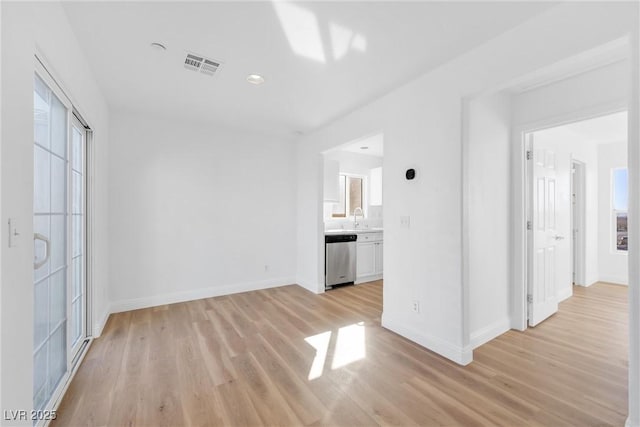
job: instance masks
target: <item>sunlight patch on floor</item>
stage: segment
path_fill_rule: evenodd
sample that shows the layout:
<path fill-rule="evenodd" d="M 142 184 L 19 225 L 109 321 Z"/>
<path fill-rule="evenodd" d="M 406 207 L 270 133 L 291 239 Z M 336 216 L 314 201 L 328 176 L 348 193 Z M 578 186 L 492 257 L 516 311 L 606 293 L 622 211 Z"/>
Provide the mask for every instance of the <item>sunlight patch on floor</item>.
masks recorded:
<path fill-rule="evenodd" d="M 339 329 L 335 349 L 332 365 L 332 369 L 337 369 L 364 358 L 366 357 L 365 338 L 365 327 L 363 322 L 343 327 Z"/>
<path fill-rule="evenodd" d="M 331 337 L 331 331 L 327 331 L 316 335 L 305 338 L 305 341 L 316 349 L 316 354 L 309 372 L 308 379 L 311 380 L 321 377 L 322 375 Z"/>
<path fill-rule="evenodd" d="M 364 322 L 359 322 L 338 329 L 332 358 L 331 369 L 333 370 L 341 368 L 366 357 L 366 348 L 365 327 Z M 312 363 L 308 376 L 309 381 L 322 376 L 332 340 L 332 331 L 327 331 L 322 333 L 305 338 L 305 341 L 316 350 L 316 354 Z"/>

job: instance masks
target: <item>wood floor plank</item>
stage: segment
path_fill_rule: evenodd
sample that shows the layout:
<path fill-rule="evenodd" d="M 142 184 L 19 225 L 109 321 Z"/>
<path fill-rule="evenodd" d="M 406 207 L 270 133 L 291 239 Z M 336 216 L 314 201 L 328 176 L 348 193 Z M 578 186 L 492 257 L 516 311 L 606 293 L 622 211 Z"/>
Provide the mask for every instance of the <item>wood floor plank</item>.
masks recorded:
<path fill-rule="evenodd" d="M 326 411 L 326 407 L 322 403 L 306 386 L 306 382 L 287 366 L 285 362 L 279 357 L 277 349 L 273 348 L 262 336 L 258 336 L 260 343 L 252 349 L 252 353 L 259 362 L 261 366 L 271 378 L 278 378 L 274 383 L 280 393 L 303 424 L 308 425 L 320 420 Z"/>
<path fill-rule="evenodd" d="M 452 426 L 623 426 L 627 411 L 627 321 L 626 288 L 601 282 L 588 288 L 574 287 L 574 296 L 560 304 L 559 312 L 539 325 L 524 332 L 511 331 L 474 350 L 474 362 L 465 368 L 381 327 L 382 281 L 343 287 L 318 295 L 292 285 L 111 315 L 102 336 L 93 343 L 61 403 L 53 426 L 256 426 L 260 425 L 355 426 L 390 425 Z"/>

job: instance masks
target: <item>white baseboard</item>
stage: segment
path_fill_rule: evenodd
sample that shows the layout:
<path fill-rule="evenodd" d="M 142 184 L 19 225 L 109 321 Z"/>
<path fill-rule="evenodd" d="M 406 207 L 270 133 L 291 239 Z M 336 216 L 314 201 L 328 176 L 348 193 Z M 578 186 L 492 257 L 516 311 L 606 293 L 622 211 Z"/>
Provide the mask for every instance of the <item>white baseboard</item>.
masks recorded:
<path fill-rule="evenodd" d="M 573 291 L 572 287 L 570 287 L 558 293 L 557 298 L 558 298 L 558 302 L 561 302 L 569 298 L 573 295 Z"/>
<path fill-rule="evenodd" d="M 473 358 L 472 350 L 470 346 L 466 347 L 460 347 L 445 341 L 439 338 L 427 335 L 412 328 L 402 325 L 384 314 L 383 311 L 382 318 L 382 326 L 412 341 L 417 343 L 426 348 L 463 366 L 472 362 Z"/>
<path fill-rule="evenodd" d="M 507 317 L 498 321 L 488 325 L 476 331 L 471 333 L 470 340 L 470 346 L 474 349 L 488 342 L 511 329 L 511 319 Z"/>
<path fill-rule="evenodd" d="M 97 338 L 100 337 L 110 314 L 112 312 L 110 307 L 109 306 L 99 318 L 97 324 L 93 324 L 93 338 Z"/>
<path fill-rule="evenodd" d="M 118 301 L 112 302 L 110 312 L 115 313 L 157 306 L 207 298 L 263 289 L 284 286 L 295 283 L 295 280 L 290 278 L 279 278 L 256 282 L 251 282 L 220 286 L 168 293 L 164 294 Z"/>
<path fill-rule="evenodd" d="M 366 283 L 367 282 L 375 281 L 383 279 L 383 275 L 381 274 L 375 274 L 377 275 L 363 276 L 355 280 L 354 284 Z"/>
<path fill-rule="evenodd" d="M 608 283 L 621 285 L 628 286 L 628 278 L 623 277 L 607 276 L 601 276 L 599 279 L 600 282 L 606 282 Z"/>
<path fill-rule="evenodd" d="M 297 278 L 295 282 L 295 283 L 309 291 L 313 293 L 318 294 L 324 293 L 324 286 L 322 286 L 318 284 L 308 280 Z"/>
<path fill-rule="evenodd" d="M 601 281 L 599 279 L 594 281 L 588 282 L 585 284 L 576 283 L 573 285 L 584 287 L 589 287 Z"/>

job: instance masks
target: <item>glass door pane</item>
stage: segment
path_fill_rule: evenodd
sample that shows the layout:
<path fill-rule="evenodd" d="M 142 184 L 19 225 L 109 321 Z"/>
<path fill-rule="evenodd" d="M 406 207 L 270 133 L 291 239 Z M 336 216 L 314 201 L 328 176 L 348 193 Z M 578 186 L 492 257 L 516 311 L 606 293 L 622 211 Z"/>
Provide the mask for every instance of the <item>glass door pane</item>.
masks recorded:
<path fill-rule="evenodd" d="M 34 350 L 33 354 L 34 372 L 33 392 L 35 409 L 43 409 L 67 372 L 67 283 L 68 267 L 67 244 L 67 181 L 68 155 L 67 145 L 68 135 L 68 109 L 37 75 L 34 84 L 34 264 Z"/>
<path fill-rule="evenodd" d="M 86 163 L 85 159 L 86 145 L 86 131 L 83 125 L 74 117 L 71 130 L 71 213 L 71 231 L 70 235 L 71 247 L 71 267 L 70 306 L 70 344 L 73 358 L 80 349 L 86 335 L 86 296 L 85 241 L 86 205 L 85 201 Z"/>

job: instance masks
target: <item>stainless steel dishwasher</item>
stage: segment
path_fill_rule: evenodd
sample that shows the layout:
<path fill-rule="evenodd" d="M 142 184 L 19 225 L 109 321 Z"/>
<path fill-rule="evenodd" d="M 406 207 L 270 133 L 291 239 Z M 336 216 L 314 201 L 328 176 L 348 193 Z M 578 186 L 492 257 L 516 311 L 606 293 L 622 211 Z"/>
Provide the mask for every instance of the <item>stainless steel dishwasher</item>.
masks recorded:
<path fill-rule="evenodd" d="M 341 235 L 325 235 L 325 289 L 331 289 L 334 285 L 350 284 L 354 283 L 356 276 L 356 248 L 357 234 L 345 234 Z"/>

